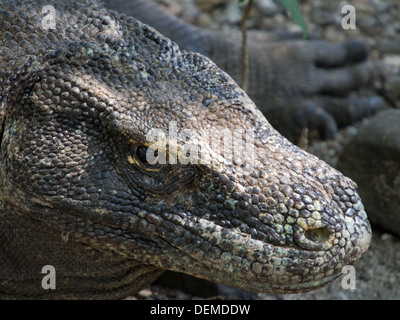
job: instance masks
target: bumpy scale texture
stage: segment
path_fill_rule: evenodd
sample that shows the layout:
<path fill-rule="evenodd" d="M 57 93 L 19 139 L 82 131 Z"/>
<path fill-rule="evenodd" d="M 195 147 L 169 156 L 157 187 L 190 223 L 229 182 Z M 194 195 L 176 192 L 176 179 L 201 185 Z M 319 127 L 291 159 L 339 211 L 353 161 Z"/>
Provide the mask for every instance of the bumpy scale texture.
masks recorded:
<path fill-rule="evenodd" d="M 6 1 L 0 3 L 0 107 L 1 135 L 0 180 L 0 291 L 1 297 L 93 298 L 122 297 L 136 292 L 153 281 L 162 271 L 169 269 L 254 291 L 287 293 L 311 290 L 322 286 L 336 278 L 344 265 L 353 264 L 369 246 L 371 229 L 354 183 L 324 162 L 294 146 L 274 130 L 254 104 L 232 79 L 210 60 L 198 54 L 184 51 L 152 28 L 134 19 L 106 10 L 96 1 Z M 211 162 L 151 164 L 142 156 L 150 149 L 146 136 L 154 127 L 168 132 L 172 122 L 180 134 L 187 128 L 195 135 L 200 149 L 209 151 Z M 209 138 L 224 129 L 239 132 L 251 132 L 254 139 L 255 156 L 244 155 L 241 159 L 229 159 Z M 57 10 L 56 29 L 43 29 L 41 7 L 50 4 Z M 41 285 L 44 265 L 55 266 L 57 283 L 55 290 L 44 290 Z M 178 155 L 187 138 L 179 134 L 167 140 L 168 145 L 176 145 Z"/>
<path fill-rule="evenodd" d="M 306 128 L 326 139 L 333 139 L 339 127 L 354 123 L 383 109 L 385 104 L 382 96 L 361 96 L 358 90 L 367 88 L 385 78 L 387 67 L 380 62 L 367 60 L 368 52 L 367 45 L 360 41 L 352 40 L 341 43 L 332 43 L 318 39 L 299 40 L 300 36 L 293 33 L 278 32 L 274 33 L 252 30 L 248 30 L 247 48 L 249 57 L 248 64 L 249 77 L 246 92 L 275 128 L 291 141 L 297 142 L 302 132 Z M 104 0 L 107 7 L 134 17 L 152 26 L 174 41 L 183 49 L 200 53 L 208 57 L 231 76 L 239 85 L 243 85 L 242 72 L 242 34 L 239 30 L 213 31 L 199 28 L 164 12 L 151 0 Z"/>

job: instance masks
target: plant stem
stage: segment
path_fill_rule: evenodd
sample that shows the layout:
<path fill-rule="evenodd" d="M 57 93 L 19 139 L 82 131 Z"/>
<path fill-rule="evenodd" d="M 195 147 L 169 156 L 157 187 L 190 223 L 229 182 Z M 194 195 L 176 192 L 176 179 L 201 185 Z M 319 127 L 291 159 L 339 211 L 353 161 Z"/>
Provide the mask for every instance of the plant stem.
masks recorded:
<path fill-rule="evenodd" d="M 249 14 L 254 2 L 254 0 L 249 0 L 242 17 L 240 25 L 241 25 L 242 33 L 242 82 L 241 86 L 244 91 L 246 92 L 248 88 L 249 68 L 248 50 L 247 45 L 247 35 L 246 22 L 249 16 Z"/>

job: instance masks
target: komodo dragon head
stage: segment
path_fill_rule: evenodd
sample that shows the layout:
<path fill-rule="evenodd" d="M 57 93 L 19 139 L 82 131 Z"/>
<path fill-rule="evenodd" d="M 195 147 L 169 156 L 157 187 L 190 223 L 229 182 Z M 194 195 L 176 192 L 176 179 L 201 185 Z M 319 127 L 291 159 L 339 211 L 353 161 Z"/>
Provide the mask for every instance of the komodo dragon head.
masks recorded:
<path fill-rule="evenodd" d="M 14 236 L 28 248 L 38 239 L 63 238 L 67 243 L 54 241 L 57 255 L 72 255 L 64 246 L 71 242 L 84 247 L 88 253 L 94 251 L 104 253 L 105 261 L 115 258 L 136 262 L 129 281 L 118 284 L 138 291 L 162 271 L 167 269 L 254 291 L 287 293 L 311 290 L 322 286 L 339 276 L 343 266 L 354 263 L 369 246 L 371 234 L 370 226 L 354 183 L 324 162 L 293 145 L 272 128 L 261 112 L 233 80 L 206 57 L 185 51 L 150 27 L 134 19 L 109 12 L 94 2 L 54 4 L 61 16 L 55 29 L 45 29 L 40 24 L 42 3 L 37 1 L 21 7 L 13 6 L 1 18 L 8 31 L 2 34 L 3 51 L 0 69 L 3 79 L 0 187 L 3 215 L 22 218 L 40 226 L 28 231 L 13 225 Z M 81 252 L 75 256 L 76 264 L 90 258 Z M 97 292 L 103 291 L 100 279 L 92 288 Z M 81 277 L 66 266 L 69 278 Z M 36 233 L 35 237 L 26 240 L 23 235 Z M 29 253 L 23 263 L 29 265 Z M 88 278 L 91 273 L 90 264 L 87 269 Z M 56 275 L 62 277 L 62 269 Z"/>

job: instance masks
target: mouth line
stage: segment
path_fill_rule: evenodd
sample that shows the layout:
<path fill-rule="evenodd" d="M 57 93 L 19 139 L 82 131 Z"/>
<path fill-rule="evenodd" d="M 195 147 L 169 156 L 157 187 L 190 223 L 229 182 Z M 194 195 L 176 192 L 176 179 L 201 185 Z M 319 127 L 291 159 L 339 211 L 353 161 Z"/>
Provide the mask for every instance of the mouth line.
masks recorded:
<path fill-rule="evenodd" d="M 187 256 L 197 268 L 189 273 L 195 276 L 237 287 L 247 290 L 268 293 L 297 293 L 315 290 L 333 281 L 341 275 L 341 266 L 352 264 L 360 257 L 360 252 L 354 257 L 351 250 L 342 253 L 336 250 L 310 250 L 296 246 L 275 245 L 252 238 L 250 234 L 244 233 L 234 229 L 224 227 L 212 221 L 197 217 L 194 221 L 187 216 L 176 218 L 173 223 L 184 233 L 189 231 L 194 237 L 190 239 L 192 244 L 208 243 L 207 248 L 195 244 L 189 252 L 188 245 L 174 238 L 169 245 L 174 247 L 177 253 Z M 316 234 L 312 234 L 308 236 L 324 242 L 329 238 L 325 227 Z M 188 273 L 186 268 L 181 265 L 176 267 L 184 272 Z M 361 250 L 366 249 L 361 244 Z M 347 238 L 348 243 L 352 242 Z M 364 242 L 368 242 L 366 238 Z"/>
<path fill-rule="evenodd" d="M 325 277 L 319 280 L 315 280 L 311 281 L 296 283 L 298 284 L 281 284 L 283 283 L 276 284 L 276 287 L 271 287 L 271 292 L 272 290 L 275 295 L 275 293 L 290 294 L 303 293 L 311 291 L 316 290 L 323 287 L 327 284 L 332 282 L 338 278 L 340 277 L 341 273 L 335 273 L 335 274 L 328 276 Z M 268 293 L 267 291 L 264 293 Z"/>

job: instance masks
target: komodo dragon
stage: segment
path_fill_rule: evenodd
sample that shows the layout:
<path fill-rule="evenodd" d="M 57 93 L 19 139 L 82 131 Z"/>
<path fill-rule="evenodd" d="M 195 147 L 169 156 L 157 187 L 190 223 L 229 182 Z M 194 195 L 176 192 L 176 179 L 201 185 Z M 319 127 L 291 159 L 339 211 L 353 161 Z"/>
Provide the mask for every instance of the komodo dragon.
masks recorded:
<path fill-rule="evenodd" d="M 246 92 L 275 128 L 286 137 L 296 143 L 304 127 L 319 131 L 321 137 L 330 139 L 334 138 L 339 127 L 347 126 L 377 112 L 384 107 L 384 99 L 379 96 L 363 97 L 353 93 L 362 87 L 366 87 L 373 80 L 385 75 L 385 67 L 379 63 L 365 60 L 368 52 L 366 45 L 360 41 L 352 40 L 342 43 L 331 43 L 317 39 L 304 41 L 298 39 L 299 35 L 295 33 L 271 32 L 248 30 L 249 78 L 248 88 Z M 175 42 L 183 49 L 204 54 L 230 75 L 240 86 L 242 83 L 242 49 L 241 32 L 236 30 L 224 31 L 211 31 L 194 26 L 167 14 L 150 0 L 105 0 L 106 7 L 130 15 L 152 26 Z"/>
<path fill-rule="evenodd" d="M 371 238 L 371 229 L 354 183 L 324 162 L 293 145 L 273 128 L 251 100 L 228 75 L 207 58 L 197 53 L 184 51 L 154 29 L 132 18 L 107 10 L 98 1 L 17 1 L 5 0 L 0 3 L 0 121 L 1 125 L 0 182 L 0 296 L 7 298 L 117 298 L 133 294 L 149 284 L 165 270 L 172 270 L 253 291 L 284 293 L 307 291 L 323 286 L 340 276 L 343 265 L 354 264 L 367 249 Z M 226 130 L 251 137 L 254 152 L 231 158 L 213 140 Z M 188 163 L 173 161 L 173 152 L 185 161 L 188 130 L 197 140 L 199 150 L 208 151 L 209 159 L 193 152 Z M 56 289 L 43 289 L 41 268 L 49 265 L 55 268 Z M 153 129 L 168 131 L 166 149 L 154 149 L 154 141 L 148 138 Z M 51 29 L 41 11 L 44 5 L 52 5 L 58 12 L 55 29 Z M 150 161 L 155 157 L 168 156 L 167 163 Z M 168 133 L 173 124 L 176 136 Z"/>

